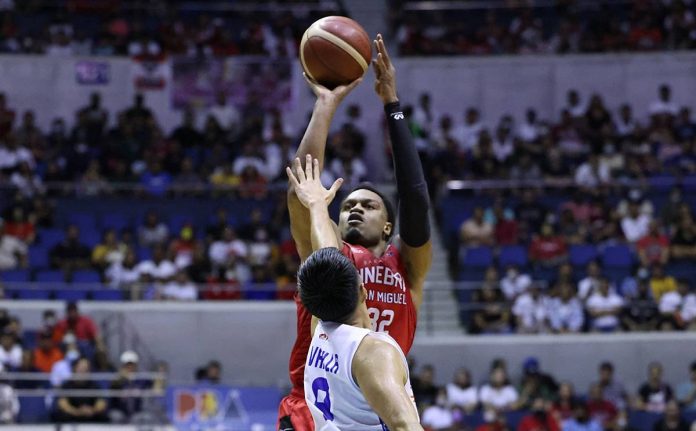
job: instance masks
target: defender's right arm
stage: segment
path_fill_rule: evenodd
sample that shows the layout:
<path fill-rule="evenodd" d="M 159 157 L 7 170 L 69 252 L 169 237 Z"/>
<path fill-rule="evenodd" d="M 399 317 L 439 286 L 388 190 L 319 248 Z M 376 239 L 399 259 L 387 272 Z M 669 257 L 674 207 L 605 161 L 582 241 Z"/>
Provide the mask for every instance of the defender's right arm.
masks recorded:
<path fill-rule="evenodd" d="M 317 98 L 313 110 L 312 116 L 296 154 L 296 158 L 304 161 L 308 154 L 319 160 L 319 170 L 323 169 L 325 148 L 331 122 L 338 107 L 342 101 L 362 80 L 362 77 L 348 85 L 338 86 L 334 90 L 330 90 L 304 76 Z M 293 184 L 289 183 L 287 195 L 287 200 L 290 218 L 291 233 L 296 244 L 301 260 L 303 261 L 313 252 L 311 237 L 310 214 L 308 209 L 298 200 Z M 334 231 L 341 241 L 334 223 Z"/>
<path fill-rule="evenodd" d="M 391 431 L 423 431 L 415 405 L 405 388 L 407 380 L 407 371 L 401 355 L 395 347 L 383 341 L 367 336 L 363 340 L 357 350 L 352 363 L 352 372 L 355 380 L 370 406 Z"/>

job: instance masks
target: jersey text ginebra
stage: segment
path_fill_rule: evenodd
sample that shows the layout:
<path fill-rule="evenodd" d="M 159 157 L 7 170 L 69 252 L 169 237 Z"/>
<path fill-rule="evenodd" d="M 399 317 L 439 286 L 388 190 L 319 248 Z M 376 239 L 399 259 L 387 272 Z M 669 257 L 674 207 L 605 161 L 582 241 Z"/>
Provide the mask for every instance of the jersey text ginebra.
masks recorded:
<path fill-rule="evenodd" d="M 415 334 L 417 315 L 416 310 L 411 296 L 410 287 L 399 251 L 393 244 L 389 245 L 381 257 L 377 257 L 364 247 L 350 244 L 344 242 L 342 252 L 353 261 L 358 270 L 367 291 L 367 305 L 369 314 L 372 321 L 372 330 L 387 333 L 396 340 L 405 354 L 409 353 Z"/>

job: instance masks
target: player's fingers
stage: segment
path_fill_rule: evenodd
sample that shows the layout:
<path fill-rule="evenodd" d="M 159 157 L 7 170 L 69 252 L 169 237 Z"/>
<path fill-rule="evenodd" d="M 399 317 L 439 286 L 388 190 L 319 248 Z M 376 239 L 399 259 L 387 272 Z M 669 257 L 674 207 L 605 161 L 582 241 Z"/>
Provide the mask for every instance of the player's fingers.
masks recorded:
<path fill-rule="evenodd" d="M 313 179 L 312 164 L 312 156 L 309 154 L 306 155 L 305 168 L 305 175 L 307 180 L 309 180 Z"/>
<path fill-rule="evenodd" d="M 343 178 L 338 178 L 332 185 L 330 189 L 329 190 L 329 196 L 330 200 L 334 200 L 333 199 L 343 183 Z"/>
<path fill-rule="evenodd" d="M 303 170 L 301 164 L 300 158 L 299 157 L 295 159 L 294 164 L 294 169 L 296 177 L 299 182 L 303 182 L 305 179 L 305 175 Z"/>
<path fill-rule="evenodd" d="M 291 168 L 290 167 L 286 167 L 286 173 L 290 182 L 295 188 L 299 187 L 299 184 Z"/>
<path fill-rule="evenodd" d="M 380 46 L 380 53 L 382 54 L 384 61 L 385 65 L 388 66 L 391 64 L 390 58 L 383 40 L 379 34 L 378 36 L 378 43 Z"/>
<path fill-rule="evenodd" d="M 317 180 L 320 178 L 320 174 L 319 161 L 318 159 L 314 159 L 313 162 L 313 175 L 315 180 Z"/>
<path fill-rule="evenodd" d="M 379 80 L 381 78 L 382 72 L 380 67 L 376 59 L 373 59 L 372 61 L 373 69 L 376 79 L 378 79 Z"/>

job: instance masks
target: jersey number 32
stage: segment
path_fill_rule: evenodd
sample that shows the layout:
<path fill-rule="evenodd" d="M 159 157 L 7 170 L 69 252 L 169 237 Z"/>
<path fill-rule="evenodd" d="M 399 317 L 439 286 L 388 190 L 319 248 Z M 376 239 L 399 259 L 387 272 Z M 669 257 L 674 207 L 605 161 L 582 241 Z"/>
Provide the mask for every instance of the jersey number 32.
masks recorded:
<path fill-rule="evenodd" d="M 371 329 L 376 332 L 389 333 L 387 328 L 390 326 L 394 319 L 395 314 L 393 310 L 385 309 L 380 312 L 380 310 L 376 308 L 372 307 L 368 309 L 369 316 L 371 320 Z"/>

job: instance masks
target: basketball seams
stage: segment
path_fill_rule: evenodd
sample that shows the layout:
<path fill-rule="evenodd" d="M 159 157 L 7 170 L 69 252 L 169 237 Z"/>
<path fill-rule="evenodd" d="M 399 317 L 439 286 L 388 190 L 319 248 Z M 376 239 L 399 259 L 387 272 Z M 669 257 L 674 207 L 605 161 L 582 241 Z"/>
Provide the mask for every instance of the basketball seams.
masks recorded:
<path fill-rule="evenodd" d="M 307 41 L 313 37 L 319 37 L 330 42 L 340 48 L 352 57 L 360 66 L 363 70 L 363 72 L 367 70 L 368 64 L 358 50 L 342 39 L 334 34 L 319 27 L 314 25 L 309 27 L 305 33 L 307 36 Z"/>
<path fill-rule="evenodd" d="M 305 61 L 304 55 L 305 45 L 309 40 L 309 28 L 304 34 L 301 41 L 300 48 L 300 59 L 303 69 L 307 75 L 311 80 L 316 80 L 312 74 Z"/>

